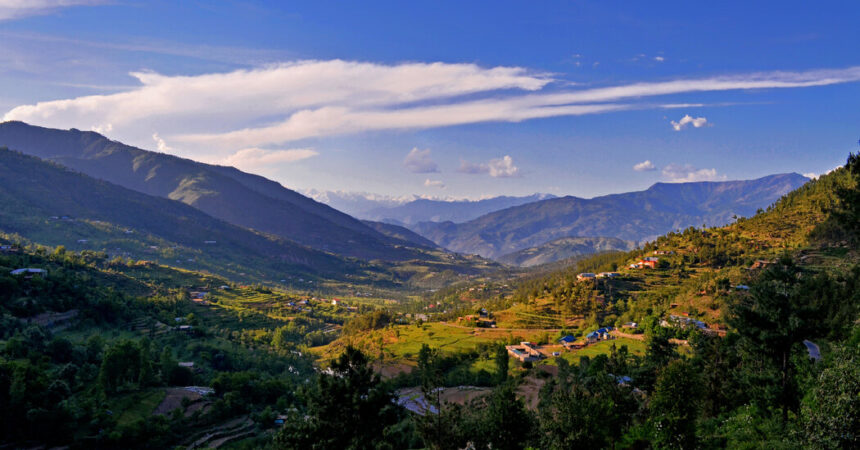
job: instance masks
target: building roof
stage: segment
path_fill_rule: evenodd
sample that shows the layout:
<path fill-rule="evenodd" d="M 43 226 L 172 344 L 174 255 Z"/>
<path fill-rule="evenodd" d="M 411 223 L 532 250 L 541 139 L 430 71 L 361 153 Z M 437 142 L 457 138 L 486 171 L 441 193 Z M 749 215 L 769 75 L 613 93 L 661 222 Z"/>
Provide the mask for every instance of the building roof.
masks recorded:
<path fill-rule="evenodd" d="M 43 274 L 47 273 L 47 270 L 38 268 L 19 268 L 21 269 L 17 269 L 10 271 L 10 274 L 14 275 L 18 275 L 26 273 L 36 273 Z"/>
<path fill-rule="evenodd" d="M 571 335 L 567 335 L 557 340 L 560 342 L 566 342 L 568 343 L 573 342 L 577 339 L 573 336 Z"/>

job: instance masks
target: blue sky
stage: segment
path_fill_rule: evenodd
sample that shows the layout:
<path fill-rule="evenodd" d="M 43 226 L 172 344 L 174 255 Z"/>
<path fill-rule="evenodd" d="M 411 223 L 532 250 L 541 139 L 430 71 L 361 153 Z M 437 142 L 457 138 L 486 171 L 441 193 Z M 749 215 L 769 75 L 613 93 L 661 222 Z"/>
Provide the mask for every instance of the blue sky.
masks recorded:
<path fill-rule="evenodd" d="M 0 0 L 0 112 L 6 120 L 15 119 L 52 127 L 92 129 L 125 143 L 209 162 L 232 165 L 273 178 L 291 188 L 369 192 L 393 196 L 412 195 L 473 198 L 541 192 L 584 197 L 643 189 L 658 181 L 745 179 L 781 172 L 821 173 L 841 164 L 860 138 L 860 4 L 853 2 L 659 2 L 268 2 L 35 0 L 26 2 Z"/>

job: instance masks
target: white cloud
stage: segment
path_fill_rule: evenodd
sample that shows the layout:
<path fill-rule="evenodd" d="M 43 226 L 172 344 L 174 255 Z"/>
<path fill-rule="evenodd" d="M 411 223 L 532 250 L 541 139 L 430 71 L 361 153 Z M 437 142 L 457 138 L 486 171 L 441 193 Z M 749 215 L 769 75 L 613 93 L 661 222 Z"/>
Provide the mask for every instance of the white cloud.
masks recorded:
<path fill-rule="evenodd" d="M 670 121 L 672 126 L 675 131 L 680 131 L 690 124 L 695 128 L 705 127 L 708 123 L 706 118 L 702 117 L 694 118 L 689 115 L 686 115 L 678 121 Z"/>
<path fill-rule="evenodd" d="M 682 165 L 676 164 L 669 164 L 663 168 L 662 175 L 670 182 L 678 183 L 683 182 L 714 181 L 723 181 L 728 178 L 724 175 L 718 175 L 717 171 L 713 168 L 709 169 L 699 169 L 689 164 Z"/>
<path fill-rule="evenodd" d="M 161 138 L 158 133 L 153 133 L 152 136 L 153 142 L 154 140 L 156 144 L 156 148 L 159 152 L 166 153 L 173 149 L 169 146 L 168 146 L 164 139 Z"/>
<path fill-rule="evenodd" d="M 515 166 L 511 157 L 507 155 L 501 158 L 492 159 L 486 163 L 471 163 L 463 160 L 457 172 L 469 174 L 487 174 L 493 177 L 500 178 L 515 177 L 519 175 L 519 168 Z"/>
<path fill-rule="evenodd" d="M 91 127 L 91 131 L 93 131 L 100 134 L 106 134 L 111 132 L 113 128 L 112 124 L 109 123 L 101 125 L 98 125 Z"/>
<path fill-rule="evenodd" d="M 655 61 L 659 62 L 663 62 L 665 61 L 665 57 L 661 56 L 656 56 L 652 59 Z"/>
<path fill-rule="evenodd" d="M 493 159 L 488 162 L 489 170 L 489 175 L 492 177 L 516 177 L 519 173 L 519 169 L 514 165 L 511 157 L 507 155 L 500 159 Z"/>
<path fill-rule="evenodd" d="M 426 187 L 433 187 L 443 189 L 447 186 L 441 181 L 437 180 L 432 180 L 428 178 L 428 179 L 425 180 L 424 185 Z"/>
<path fill-rule="evenodd" d="M 151 144 L 151 130 L 158 129 L 178 154 L 185 156 L 213 155 L 224 157 L 238 149 L 277 146 L 304 139 L 380 130 L 424 129 L 485 122 L 515 122 L 539 118 L 595 114 L 638 108 L 661 108 L 659 104 L 641 102 L 643 98 L 683 93 L 772 88 L 797 88 L 860 81 L 860 67 L 800 72 L 773 72 L 631 84 L 597 88 L 572 88 L 560 85 L 552 92 L 543 89 L 554 80 L 548 75 L 517 67 L 484 68 L 473 64 L 409 63 L 390 65 L 333 60 L 329 61 L 298 61 L 224 73 L 183 76 L 168 76 L 150 72 L 132 73 L 141 86 L 126 91 L 17 106 L 4 115 L 4 120 L 20 120 L 49 127 L 89 129 L 102 124 L 113 124 L 112 138 L 136 145 Z"/>
<path fill-rule="evenodd" d="M 238 151 L 231 155 L 217 162 L 221 164 L 235 167 L 241 169 L 251 171 L 270 168 L 275 165 L 295 162 L 310 158 L 318 155 L 319 153 L 313 149 L 308 148 L 277 150 L 269 150 L 257 148 L 247 148 Z"/>
<path fill-rule="evenodd" d="M 811 179 L 817 179 L 819 175 L 818 174 L 813 172 L 811 172 L 802 174 L 804 177 Z"/>
<path fill-rule="evenodd" d="M 430 158 L 430 149 L 421 150 L 416 147 L 411 150 L 404 159 L 403 164 L 411 173 L 435 173 L 439 172 L 438 165 Z"/>
<path fill-rule="evenodd" d="M 645 161 L 638 163 L 633 166 L 634 171 L 653 171 L 657 169 L 657 167 L 649 160 L 645 160 Z"/>
<path fill-rule="evenodd" d="M 95 5 L 106 3 L 106 0 L 0 0 L 0 21 L 20 18 L 35 15 L 46 14 L 65 7 Z"/>

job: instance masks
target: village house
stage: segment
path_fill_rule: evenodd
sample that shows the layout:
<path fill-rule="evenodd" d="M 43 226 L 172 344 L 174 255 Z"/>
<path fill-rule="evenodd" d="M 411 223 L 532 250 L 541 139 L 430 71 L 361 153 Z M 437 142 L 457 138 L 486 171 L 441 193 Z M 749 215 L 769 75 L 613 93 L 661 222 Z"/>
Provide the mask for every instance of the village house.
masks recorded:
<path fill-rule="evenodd" d="M 601 272 L 596 275 L 597 278 L 615 278 L 620 276 L 620 273 L 616 272 Z"/>
<path fill-rule="evenodd" d="M 637 263 L 635 265 L 631 265 L 631 267 L 640 269 L 645 268 L 656 269 L 657 265 L 657 262 L 655 257 L 652 261 L 652 259 L 648 258 L 641 260 Z"/>
<path fill-rule="evenodd" d="M 12 245 L 0 245 L 0 252 L 5 253 L 17 253 L 21 250 L 17 247 Z"/>
<path fill-rule="evenodd" d="M 589 342 L 596 342 L 601 340 L 605 340 L 612 339 L 612 335 L 609 333 L 612 331 L 612 327 L 604 327 L 589 333 L 586 336 L 586 340 Z"/>
<path fill-rule="evenodd" d="M 522 342 L 518 345 L 510 345 L 506 346 L 506 349 L 511 356 L 522 362 L 532 362 L 540 360 L 544 357 L 542 353 L 536 349 L 536 345 L 530 342 Z"/>
<path fill-rule="evenodd" d="M 670 315 L 667 321 L 666 318 L 660 322 L 661 326 L 666 327 L 680 327 L 685 328 L 689 326 L 694 326 L 702 330 L 708 330 L 708 325 L 704 322 L 690 318 L 691 317 L 686 317 L 687 313 L 682 313 L 685 315 Z"/>
<path fill-rule="evenodd" d="M 557 341 L 563 345 L 572 343 L 576 341 L 575 337 L 571 335 L 567 335 L 561 338 Z"/>
<path fill-rule="evenodd" d="M 596 278 L 596 274 L 587 272 L 585 273 L 581 273 L 577 275 L 577 280 L 580 281 L 594 279 Z"/>
<path fill-rule="evenodd" d="M 27 278 L 31 278 L 35 275 L 38 275 L 44 278 L 48 276 L 48 271 L 44 269 L 38 268 L 21 268 L 10 271 L 10 274 L 16 276 L 23 275 Z"/>

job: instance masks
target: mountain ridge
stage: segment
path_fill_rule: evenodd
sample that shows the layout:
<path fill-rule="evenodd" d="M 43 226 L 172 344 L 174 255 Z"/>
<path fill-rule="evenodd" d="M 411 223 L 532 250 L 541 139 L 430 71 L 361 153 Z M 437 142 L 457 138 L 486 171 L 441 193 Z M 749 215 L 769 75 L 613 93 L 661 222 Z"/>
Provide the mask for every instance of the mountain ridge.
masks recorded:
<path fill-rule="evenodd" d="M 364 220 L 391 223 L 408 227 L 423 221 L 441 222 L 446 221 L 463 222 L 477 218 L 484 214 L 514 206 L 555 197 L 551 194 L 538 193 L 526 196 L 499 196 L 476 200 L 449 200 L 433 198 L 416 198 L 395 204 L 382 199 L 377 200 L 353 193 L 326 192 L 318 195 L 326 203 Z"/>
<path fill-rule="evenodd" d="M 268 277 L 291 272 L 351 273 L 358 265 L 331 255 L 299 245 L 279 237 L 269 236 L 224 222 L 181 202 L 145 194 L 85 175 L 55 163 L 0 147 L 0 200 L 5 205 L 0 214 L 0 229 L 43 244 L 107 252 L 140 260 L 153 260 L 171 263 L 181 257 L 180 267 L 191 266 L 198 270 L 202 268 L 236 279 L 239 271 L 263 266 Z"/>
<path fill-rule="evenodd" d="M 598 236 L 613 237 L 630 241 L 643 241 L 673 230 L 695 225 L 722 225 L 730 222 L 736 216 L 748 216 L 769 205 L 786 193 L 804 184 L 808 179 L 796 173 L 771 175 L 752 180 L 682 183 L 656 183 L 646 190 L 619 194 L 614 194 L 586 199 L 570 196 L 554 198 L 512 207 L 490 213 L 465 223 L 441 222 L 423 222 L 413 226 L 413 230 L 441 246 L 455 252 L 470 253 L 492 258 L 543 244 L 559 238 Z"/>
<path fill-rule="evenodd" d="M 408 243 L 382 234 L 347 215 L 286 188 L 273 181 L 229 167 L 206 164 L 183 158 L 133 147 L 107 138 L 93 131 L 61 130 L 34 126 L 15 121 L 0 123 L 0 145 L 58 163 L 88 175 L 146 194 L 182 201 L 212 216 L 240 226 L 276 235 L 319 250 L 367 260 L 378 259 L 396 261 L 423 258 L 422 253 L 410 250 Z"/>

